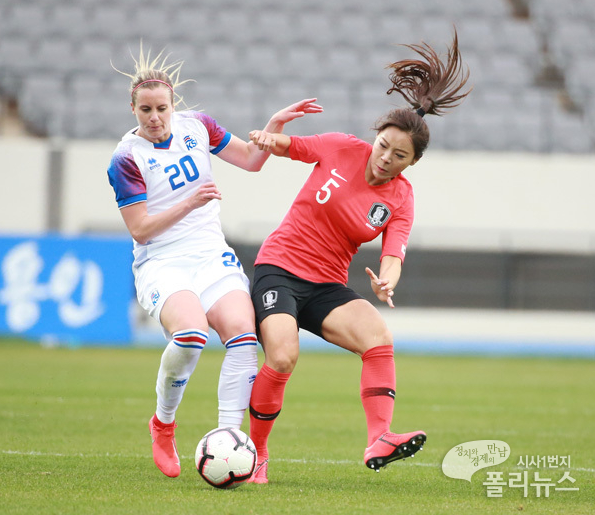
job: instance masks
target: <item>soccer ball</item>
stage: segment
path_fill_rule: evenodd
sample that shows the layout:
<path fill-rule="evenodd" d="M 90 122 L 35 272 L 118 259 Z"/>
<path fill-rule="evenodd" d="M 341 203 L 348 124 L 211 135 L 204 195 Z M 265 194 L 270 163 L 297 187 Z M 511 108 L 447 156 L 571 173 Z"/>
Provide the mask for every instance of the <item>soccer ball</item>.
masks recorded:
<path fill-rule="evenodd" d="M 217 488 L 226 489 L 236 488 L 249 479 L 253 474 L 257 460 L 257 453 L 254 445 L 248 435 L 236 428 L 219 428 L 209 431 L 200 441 L 195 452 L 195 462 L 198 473 L 207 483 Z"/>

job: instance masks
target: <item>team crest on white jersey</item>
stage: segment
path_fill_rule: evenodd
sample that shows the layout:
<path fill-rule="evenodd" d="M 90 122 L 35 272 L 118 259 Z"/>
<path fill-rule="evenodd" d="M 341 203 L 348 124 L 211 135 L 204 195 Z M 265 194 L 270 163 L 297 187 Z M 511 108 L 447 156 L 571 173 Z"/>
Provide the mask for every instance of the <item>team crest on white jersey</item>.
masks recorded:
<path fill-rule="evenodd" d="M 156 289 L 151 292 L 151 301 L 154 307 L 157 303 L 158 303 L 160 298 L 160 294 L 158 290 Z"/>
<path fill-rule="evenodd" d="M 274 307 L 277 301 L 278 296 L 278 292 L 275 290 L 270 290 L 263 294 L 262 300 L 263 298 L 263 304 L 265 309 L 270 309 Z"/>
<path fill-rule="evenodd" d="M 387 220 L 390 217 L 391 213 L 387 206 L 382 203 L 375 202 L 371 207 L 368 213 L 367 217 L 370 224 L 375 227 L 381 227 Z"/>
<path fill-rule="evenodd" d="M 184 138 L 184 142 L 188 150 L 190 150 L 196 147 L 197 145 L 197 140 L 193 137 L 190 135 L 186 135 Z"/>

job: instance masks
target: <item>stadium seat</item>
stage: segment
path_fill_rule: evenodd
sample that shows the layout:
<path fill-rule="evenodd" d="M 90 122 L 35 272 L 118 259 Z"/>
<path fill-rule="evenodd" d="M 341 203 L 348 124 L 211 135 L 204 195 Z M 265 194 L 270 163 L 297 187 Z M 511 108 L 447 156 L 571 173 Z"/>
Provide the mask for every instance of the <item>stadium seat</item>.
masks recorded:
<path fill-rule="evenodd" d="M 595 53 L 588 55 L 574 55 L 565 68 L 565 82 L 569 93 L 573 99 L 581 105 L 588 102 L 589 98 L 595 98 L 595 85 L 593 81 L 595 66 Z"/>
<path fill-rule="evenodd" d="M 94 5 L 87 23 L 88 37 L 99 40 L 102 38 L 106 41 L 125 40 L 130 36 L 128 19 L 129 17 L 128 9 L 123 4 L 115 5 L 103 5 L 99 2 Z"/>
<path fill-rule="evenodd" d="M 195 57 L 196 66 L 200 67 L 201 72 L 210 76 L 219 77 L 237 77 L 242 65 L 242 61 L 240 55 L 241 50 L 233 45 L 226 43 L 218 43 L 214 44 L 209 44 L 199 53 Z"/>
<path fill-rule="evenodd" d="M 426 43 L 434 47 L 438 50 L 442 51 L 449 45 L 453 38 L 454 32 L 454 25 L 451 20 L 433 15 L 423 18 L 420 22 L 419 39 L 422 39 Z M 459 34 L 459 43 L 462 44 L 461 36 Z"/>
<path fill-rule="evenodd" d="M 44 38 L 45 34 L 44 30 L 49 11 L 45 5 L 38 5 L 22 2 L 12 2 L 10 7 L 2 11 L 2 19 L 0 27 L 2 28 L 2 39 L 8 39 L 12 37 L 24 37 L 32 41 Z"/>
<path fill-rule="evenodd" d="M 0 95 L 15 99 L 29 77 L 58 74 L 68 90 L 76 91 L 77 103 L 84 102 L 83 90 L 96 91 L 88 77 L 94 77 L 105 87 L 113 80 L 127 81 L 111 68 L 110 58 L 117 68 L 130 72 L 142 38 L 144 48 L 171 53 L 171 60 L 184 60 L 182 79 L 210 80 L 215 98 L 208 100 L 229 120 L 227 103 L 241 102 L 237 119 L 247 126 L 269 116 L 271 107 L 286 98 L 279 89 L 280 85 L 292 92 L 305 92 L 303 96 L 330 95 L 334 83 L 337 88 L 336 99 L 327 100 L 328 110 L 323 121 L 336 130 L 368 132 L 369 125 L 390 106 L 404 106 L 403 98 L 384 95 L 389 85 L 387 64 L 416 54 L 399 45 L 426 42 L 442 52 L 450 42 L 456 25 L 464 62 L 469 66 L 475 91 L 462 108 L 434 123 L 433 148 L 467 149 L 467 143 L 476 149 L 505 147 L 489 137 L 503 112 L 508 114 L 513 125 L 526 128 L 529 152 L 545 143 L 533 137 L 535 123 L 541 124 L 540 134 L 553 133 L 551 111 L 565 95 L 580 113 L 562 110 L 556 114 L 557 132 L 564 139 L 564 128 L 578 128 L 577 116 L 595 102 L 590 73 L 595 53 L 595 2 L 584 0 L 528 0 L 529 18 L 514 18 L 508 0 L 427 0 L 423 2 L 372 0 L 301 0 L 299 4 L 264 0 L 220 0 L 216 3 L 173 0 L 166 4 L 157 0 L 87 0 L 29 1 L 0 4 Z M 557 66 L 564 78 L 550 83 L 552 95 L 546 96 L 542 87 L 544 66 Z M 467 115 L 475 99 L 490 98 L 486 106 L 476 104 L 493 128 L 483 132 L 477 117 L 479 110 Z M 84 121 L 76 121 L 75 137 L 112 130 L 101 121 L 102 131 L 85 126 Z M 246 93 L 232 85 L 248 82 L 257 94 L 249 106 L 245 105 Z M 582 152 L 586 147 L 584 143 L 558 143 L 568 151 Z M 496 89 L 514 105 L 504 107 L 491 92 Z M 189 97 L 198 96 L 201 83 L 186 86 Z M 51 119 L 50 107 L 41 105 L 38 119 Z M 525 117 L 516 119 L 520 100 L 524 103 Z M 340 101 L 345 103 L 341 114 L 333 114 Z M 477 134 L 468 134 L 468 127 L 477 127 Z M 88 111 L 77 105 L 76 113 Z"/>
<path fill-rule="evenodd" d="M 303 44 L 316 46 L 321 49 L 327 48 L 335 42 L 334 34 L 336 33 L 332 21 L 325 17 L 313 15 L 307 12 L 300 12 L 295 14 L 294 23 L 294 34 L 295 44 L 299 45 Z"/>
<path fill-rule="evenodd" d="M 254 29 L 252 13 L 247 9 L 241 9 L 229 8 L 227 9 L 219 9 L 212 13 L 210 19 L 204 27 L 197 28 L 206 32 L 208 39 L 208 44 L 212 44 L 221 41 L 227 44 L 235 45 L 239 47 L 244 47 L 256 41 L 259 34 Z M 263 35 L 261 41 L 269 41 L 266 35 Z"/>
<path fill-rule="evenodd" d="M 593 23 L 587 20 L 576 19 L 568 20 L 561 19 L 554 25 L 549 33 L 550 39 L 550 48 L 556 61 L 563 67 L 567 61 L 572 59 L 575 54 L 585 54 L 590 53 L 595 55 L 595 33 L 593 30 Z"/>
<path fill-rule="evenodd" d="M 250 32 L 253 40 L 260 42 L 268 42 L 274 45 L 286 45 L 294 42 L 295 35 L 294 20 L 291 13 L 286 10 L 270 9 L 266 9 L 249 17 L 244 16 L 243 27 L 237 30 L 243 30 L 243 33 Z"/>
<path fill-rule="evenodd" d="M 272 84 L 267 88 L 268 94 L 263 96 L 257 89 L 256 93 L 263 103 L 264 112 L 270 115 L 284 107 L 302 99 L 314 97 L 317 93 L 306 81 L 297 81 L 290 78 L 285 78 Z M 293 132 L 297 125 L 294 120 L 291 124 L 291 131 Z M 314 117 L 320 119 L 321 116 L 318 114 Z M 264 119 L 259 122 L 264 123 Z M 320 103 L 323 100 L 319 99 Z"/>
<path fill-rule="evenodd" d="M 71 62 L 71 69 L 77 73 L 93 73 L 104 77 L 109 75 L 112 69 L 110 62 L 114 62 L 114 66 L 121 63 L 116 63 L 116 53 L 110 45 L 103 41 L 99 41 L 95 39 L 86 39 L 77 46 L 73 60 Z"/>
<path fill-rule="evenodd" d="M 506 87 L 523 87 L 531 85 L 534 79 L 535 72 L 531 67 L 531 63 L 524 60 L 516 54 L 512 53 L 495 54 L 488 59 L 484 69 L 487 73 L 486 82 L 491 85 L 497 84 Z"/>
<path fill-rule="evenodd" d="M 66 4 L 61 4 L 59 7 L 51 10 L 44 24 L 44 32 L 46 37 L 59 37 L 66 38 L 71 41 L 84 41 L 88 33 L 88 26 L 91 10 L 88 6 L 79 4 L 74 5 Z"/>
<path fill-rule="evenodd" d="M 496 51 L 500 52 L 511 53 L 513 52 L 528 59 L 534 59 L 536 55 L 539 55 L 540 49 L 540 37 L 534 25 L 526 20 L 510 19 L 503 19 L 499 21 L 495 30 L 495 39 Z"/>
<path fill-rule="evenodd" d="M 202 51 L 202 47 L 210 42 L 210 31 L 207 29 L 212 22 L 211 12 L 205 9 L 201 9 L 198 3 L 184 4 L 184 8 L 172 9 L 171 18 L 171 26 L 176 28 L 170 31 L 170 41 L 172 44 L 176 42 L 183 42 L 188 43 L 194 46 L 197 53 Z"/>
<path fill-rule="evenodd" d="M 333 23 L 333 29 L 337 31 L 336 40 L 338 44 L 358 49 L 373 47 L 376 43 L 378 38 L 378 34 L 375 20 L 365 16 L 358 12 L 348 12 L 341 13 Z"/>
<path fill-rule="evenodd" d="M 243 50 L 241 57 L 238 56 L 236 62 L 237 72 L 242 76 L 249 77 L 255 79 L 259 78 L 277 80 L 281 78 L 282 62 L 282 57 L 276 46 L 269 43 L 252 43 Z"/>
<path fill-rule="evenodd" d="M 588 124 L 580 113 L 569 113 L 565 112 L 560 109 L 556 109 L 552 120 L 551 129 L 551 151 L 561 153 L 588 153 L 593 145 Z"/>
<path fill-rule="evenodd" d="M 460 47 L 462 52 L 471 51 L 475 53 L 487 56 L 493 55 L 496 47 L 496 35 L 495 26 L 490 19 L 481 17 L 482 18 L 463 18 L 457 25 L 457 29 Z"/>
<path fill-rule="evenodd" d="M 439 0 L 434 0 L 443 6 L 445 15 L 453 11 L 456 17 L 460 19 L 472 17 L 483 17 L 495 19 L 498 21 L 510 15 L 511 11 L 509 2 L 497 1 L 485 1 L 451 0 L 448 2 L 442 2 Z"/>
<path fill-rule="evenodd" d="M 0 74 L 0 90 L 9 98 L 15 98 L 17 94 L 21 79 L 27 76 L 31 73 L 31 57 L 35 50 L 35 46 L 30 39 L 25 36 L 15 37 L 8 38 L 0 38 L 0 64 L 2 71 Z"/>
<path fill-rule="evenodd" d="M 364 62 L 367 56 L 361 56 L 356 48 L 348 46 L 336 45 L 329 48 L 324 52 L 322 57 L 326 76 L 335 79 L 347 81 L 354 81 L 361 77 L 363 68 L 365 68 Z"/>
<path fill-rule="evenodd" d="M 171 9 L 167 5 L 162 3 L 160 8 L 155 7 L 151 8 L 146 7 L 135 9 L 131 9 L 128 14 L 128 30 L 127 39 L 148 40 L 155 42 L 160 42 L 159 47 L 163 46 L 171 37 L 174 32 L 177 32 L 177 28 L 173 26 L 172 22 Z"/>
<path fill-rule="evenodd" d="M 61 74 L 50 72 L 26 77 L 19 89 L 18 99 L 19 113 L 30 130 L 37 134 L 47 134 L 53 136 L 60 136 L 64 135 L 65 126 L 64 126 L 67 97 L 65 91 L 66 85 Z"/>
<path fill-rule="evenodd" d="M 534 20 L 541 29 L 548 30 L 553 29 L 560 20 L 577 19 L 581 19 L 585 13 L 588 13 L 588 8 L 586 9 L 582 6 L 588 3 L 581 0 L 568 0 L 564 2 L 560 2 L 557 0 L 530 0 L 528 3 L 530 17 Z"/>
<path fill-rule="evenodd" d="M 36 72 L 60 72 L 67 73 L 71 68 L 75 53 L 76 47 L 67 39 L 60 37 L 53 37 L 45 40 L 39 44 L 33 54 L 29 58 L 31 63 L 32 71 Z"/>

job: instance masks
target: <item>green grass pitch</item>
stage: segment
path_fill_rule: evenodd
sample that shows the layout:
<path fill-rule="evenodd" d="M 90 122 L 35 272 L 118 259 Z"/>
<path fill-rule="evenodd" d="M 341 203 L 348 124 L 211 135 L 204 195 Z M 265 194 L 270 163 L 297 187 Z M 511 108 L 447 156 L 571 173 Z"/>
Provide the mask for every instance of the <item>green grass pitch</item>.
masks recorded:
<path fill-rule="evenodd" d="M 176 479 L 165 478 L 153 465 L 147 424 L 155 405 L 154 385 L 161 349 L 45 348 L 25 342 L 2 340 L 0 344 L 0 513 L 13 514 L 421 514 L 594 513 L 595 499 L 595 413 L 594 408 L 595 362 L 582 360 L 396 355 L 397 389 L 393 430 L 400 432 L 423 429 L 429 434 L 425 449 L 413 458 L 394 463 L 377 473 L 364 467 L 365 421 L 359 397 L 360 359 L 347 353 L 303 353 L 287 388 L 284 407 L 270 440 L 269 485 L 245 485 L 229 492 L 210 488 L 194 470 L 194 450 L 201 436 L 216 425 L 216 385 L 223 352 L 205 349 L 177 415 L 177 442 L 182 461 L 182 475 Z M 529 488 L 526 498 L 521 489 L 504 487 L 501 498 L 488 498 L 484 484 L 488 471 L 501 471 L 504 477 L 527 469 L 532 483 L 535 471 L 557 482 L 564 470 L 518 466 L 519 456 L 571 456 L 569 474 L 580 491 L 550 491 L 549 496 L 536 497 L 536 488 Z M 477 471 L 470 482 L 445 477 L 440 467 L 447 452 L 458 443 L 484 439 L 504 440 L 511 446 L 511 456 L 505 463 Z"/>

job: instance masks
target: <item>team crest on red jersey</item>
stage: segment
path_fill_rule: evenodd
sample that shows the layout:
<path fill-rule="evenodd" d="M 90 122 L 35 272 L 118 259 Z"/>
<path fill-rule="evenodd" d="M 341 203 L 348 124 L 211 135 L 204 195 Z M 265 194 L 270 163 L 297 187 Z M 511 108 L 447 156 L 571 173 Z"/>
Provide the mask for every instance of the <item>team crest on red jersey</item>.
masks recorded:
<path fill-rule="evenodd" d="M 368 213 L 367 217 L 370 224 L 375 227 L 381 227 L 387 220 L 390 217 L 391 213 L 387 206 L 382 203 L 375 202 L 371 207 Z"/>

